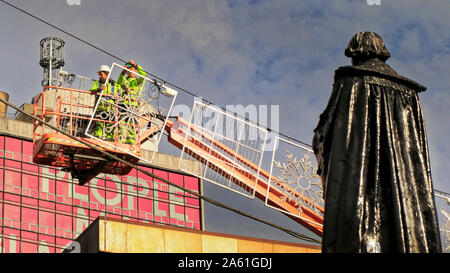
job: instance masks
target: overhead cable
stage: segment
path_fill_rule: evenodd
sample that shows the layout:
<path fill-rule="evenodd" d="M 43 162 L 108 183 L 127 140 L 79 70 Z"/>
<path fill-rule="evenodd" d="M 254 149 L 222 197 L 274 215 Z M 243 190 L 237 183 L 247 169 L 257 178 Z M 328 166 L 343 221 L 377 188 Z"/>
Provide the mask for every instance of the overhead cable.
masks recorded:
<path fill-rule="evenodd" d="M 16 6 L 4 0 L 0 0 L 0 1 L 17 10 L 45 24 L 60 31 L 69 36 L 85 44 L 94 48 L 111 57 L 124 63 L 126 62 L 124 59 L 117 56 L 77 36 L 51 23 Z M 217 105 L 192 92 L 174 84 L 167 81 L 155 75 L 150 72 L 144 70 L 147 74 L 159 81 L 163 82 L 164 84 L 190 95 L 196 98 L 200 98 L 208 104 L 216 105 L 226 112 L 229 112 L 229 110 L 222 106 Z M 311 144 L 302 141 L 270 128 L 266 128 L 268 131 L 276 133 L 282 136 L 287 138 L 288 140 L 292 140 L 307 146 L 311 148 Z M 236 113 L 232 113 L 247 121 L 254 123 L 255 122 L 244 116 L 237 115 Z"/>

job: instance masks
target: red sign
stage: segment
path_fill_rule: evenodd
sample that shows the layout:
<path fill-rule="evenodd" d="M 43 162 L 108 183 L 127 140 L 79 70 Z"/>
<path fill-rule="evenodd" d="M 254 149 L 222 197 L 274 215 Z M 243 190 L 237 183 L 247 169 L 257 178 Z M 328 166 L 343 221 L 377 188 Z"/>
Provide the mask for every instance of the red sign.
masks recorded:
<path fill-rule="evenodd" d="M 70 174 L 57 169 L 38 165 L 32 163 L 32 142 L 10 137 L 0 136 L 0 214 L 2 233 L 1 248 L 2 252 L 59 252 L 89 226 L 98 216 L 102 216 L 146 222 L 161 223 L 195 229 L 201 229 L 201 211 L 199 199 L 179 189 L 134 170 L 125 176 L 105 175 L 100 175 L 83 186 L 79 186 L 77 179 L 73 180 Z M 194 177 L 167 171 L 141 166 L 144 170 L 194 191 L 199 192 L 199 180 Z"/>

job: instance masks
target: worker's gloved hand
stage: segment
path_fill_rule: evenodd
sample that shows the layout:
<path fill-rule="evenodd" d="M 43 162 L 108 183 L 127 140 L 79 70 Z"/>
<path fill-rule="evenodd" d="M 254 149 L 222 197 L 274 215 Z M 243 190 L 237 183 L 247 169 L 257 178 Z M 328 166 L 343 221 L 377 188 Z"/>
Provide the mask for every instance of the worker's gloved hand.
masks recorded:
<path fill-rule="evenodd" d="M 130 68 L 134 68 L 137 69 L 138 67 L 136 63 L 132 60 L 129 60 L 126 64 L 125 66 Z"/>

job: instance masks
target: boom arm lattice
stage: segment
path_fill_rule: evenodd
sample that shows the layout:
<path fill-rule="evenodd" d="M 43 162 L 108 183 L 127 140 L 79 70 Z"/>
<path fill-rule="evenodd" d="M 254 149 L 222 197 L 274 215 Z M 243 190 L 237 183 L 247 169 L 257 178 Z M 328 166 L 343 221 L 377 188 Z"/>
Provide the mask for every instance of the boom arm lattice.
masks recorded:
<path fill-rule="evenodd" d="M 236 156 L 235 151 L 223 144 L 213 139 L 202 133 L 202 130 L 193 125 L 189 126 L 190 130 L 194 131 L 213 145 L 207 145 L 203 139 L 190 137 L 186 138 L 186 130 L 181 125 L 185 126 L 189 123 L 180 117 L 175 122 L 168 121 L 165 128 L 169 133 L 169 142 L 180 149 L 184 149 L 184 152 L 196 159 L 239 186 L 251 189 L 255 189 L 255 196 L 261 200 L 266 202 L 266 195 L 268 195 L 268 202 L 273 206 L 286 211 L 286 215 L 321 237 L 323 229 L 323 217 L 307 207 L 303 207 L 299 210 L 300 204 L 286 197 L 284 193 L 278 189 L 273 187 L 269 187 L 268 183 L 259 177 L 256 179 L 255 175 L 243 169 L 236 169 L 233 163 L 226 157 L 222 155 L 224 153 Z M 252 162 L 237 154 L 238 161 L 252 169 L 257 167 Z M 270 174 L 266 171 L 260 168 L 259 172 L 264 178 L 269 178 Z M 295 194 L 306 200 L 309 199 L 297 192 Z M 299 218 L 291 215 L 298 214 L 300 210 Z M 318 208 L 323 214 L 323 207 Z"/>

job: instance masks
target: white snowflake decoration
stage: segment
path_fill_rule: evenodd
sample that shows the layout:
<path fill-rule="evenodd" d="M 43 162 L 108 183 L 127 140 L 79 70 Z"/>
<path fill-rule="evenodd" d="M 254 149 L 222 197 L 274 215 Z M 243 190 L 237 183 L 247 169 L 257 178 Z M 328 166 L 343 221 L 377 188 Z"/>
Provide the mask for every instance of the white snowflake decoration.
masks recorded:
<path fill-rule="evenodd" d="M 308 207 L 318 214 L 320 213 L 318 207 L 323 206 L 323 192 L 320 178 L 316 173 L 316 167 L 311 160 L 310 152 L 305 153 L 299 161 L 293 154 L 286 150 L 287 161 L 282 163 L 278 161 L 274 161 L 274 166 L 278 169 L 281 175 L 272 181 L 279 186 L 283 191 L 285 195 L 282 199 L 283 201 L 293 200 L 298 208 L 298 214 L 302 213 L 302 207 Z"/>

